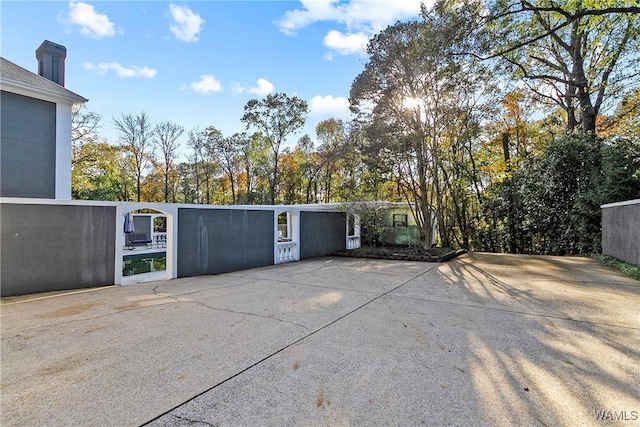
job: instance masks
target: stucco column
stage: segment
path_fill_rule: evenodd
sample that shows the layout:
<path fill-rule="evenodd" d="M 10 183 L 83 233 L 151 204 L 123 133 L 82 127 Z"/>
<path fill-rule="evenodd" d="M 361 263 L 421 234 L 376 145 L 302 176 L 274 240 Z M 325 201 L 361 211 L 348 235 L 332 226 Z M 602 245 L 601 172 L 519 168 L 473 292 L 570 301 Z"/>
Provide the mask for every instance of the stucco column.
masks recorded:
<path fill-rule="evenodd" d="M 64 200 L 71 200 L 71 175 L 72 157 L 71 140 L 72 118 L 72 104 L 56 103 L 56 155 L 55 178 L 55 199 Z"/>

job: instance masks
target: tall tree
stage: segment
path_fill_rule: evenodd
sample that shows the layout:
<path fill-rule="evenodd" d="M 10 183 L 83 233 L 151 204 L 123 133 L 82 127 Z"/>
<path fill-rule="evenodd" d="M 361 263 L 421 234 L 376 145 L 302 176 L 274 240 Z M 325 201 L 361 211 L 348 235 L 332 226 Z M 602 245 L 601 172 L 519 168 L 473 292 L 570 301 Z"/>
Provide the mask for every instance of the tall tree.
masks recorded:
<path fill-rule="evenodd" d="M 176 188 L 174 192 L 179 195 L 179 200 L 184 203 L 197 204 L 197 192 L 196 177 L 194 172 L 193 163 L 185 162 L 177 165 L 178 182 L 176 184 Z"/>
<path fill-rule="evenodd" d="M 88 141 L 78 148 L 75 156 L 84 160 L 73 163 L 72 172 L 72 199 L 113 201 L 120 200 L 126 201 L 131 199 L 132 191 L 135 186 L 132 174 L 133 168 L 130 164 L 131 155 L 121 152 L 118 147 L 105 142 L 95 141 Z"/>
<path fill-rule="evenodd" d="M 192 164 L 195 180 L 197 196 L 196 203 L 200 203 L 211 204 L 211 193 L 213 180 L 215 173 L 216 164 L 214 163 L 215 159 L 211 147 L 211 140 L 214 131 L 200 130 L 196 128 L 189 132 L 188 145 L 193 151 L 190 160 Z M 204 189 L 202 189 L 202 183 L 204 183 Z"/>
<path fill-rule="evenodd" d="M 92 157 L 88 158 L 84 157 L 90 153 L 82 152 L 82 148 L 84 144 L 92 142 L 99 142 L 102 138 L 97 131 L 101 128 L 100 121 L 102 120 L 100 115 L 94 112 L 88 110 L 85 104 L 75 104 L 72 109 L 72 129 L 71 133 L 72 139 L 72 167 L 84 161 L 95 161 L 96 159 Z"/>
<path fill-rule="evenodd" d="M 125 149 L 129 151 L 132 155 L 134 160 L 137 186 L 137 201 L 141 202 L 141 185 L 144 171 L 149 163 L 149 157 L 152 156 L 153 144 L 153 126 L 148 116 L 144 111 L 136 116 L 122 113 L 119 119 L 113 118 L 113 125 L 120 134 L 119 139 Z"/>
<path fill-rule="evenodd" d="M 323 173 L 323 184 L 324 190 L 323 201 L 327 203 L 331 202 L 333 196 L 332 192 L 335 175 L 337 173 L 339 160 L 342 156 L 346 138 L 346 129 L 343 121 L 335 118 L 331 118 L 321 121 L 316 127 L 316 133 L 320 143 L 318 153 L 320 160 L 320 167 Z"/>
<path fill-rule="evenodd" d="M 269 94 L 261 100 L 253 99 L 244 106 L 244 114 L 241 120 L 245 125 L 247 129 L 253 128 L 259 132 L 265 137 L 269 144 L 272 156 L 271 169 L 269 180 L 269 196 L 271 204 L 275 204 L 278 185 L 278 174 L 279 162 L 282 146 L 287 136 L 298 131 L 304 126 L 308 109 L 307 102 L 295 96 L 291 97 L 284 93 Z"/>
<path fill-rule="evenodd" d="M 168 204 L 169 200 L 170 179 L 171 175 L 175 170 L 175 163 L 178 153 L 179 145 L 178 140 L 184 132 L 184 128 L 181 126 L 169 121 L 163 121 L 155 125 L 154 133 L 155 137 L 154 141 L 156 146 L 160 149 L 162 156 L 162 169 L 164 180 L 164 202 Z"/>
<path fill-rule="evenodd" d="M 92 179 L 97 175 L 102 175 L 103 169 L 96 164 L 100 162 L 102 156 L 104 147 L 102 139 L 98 132 L 100 125 L 101 116 L 94 112 L 88 111 L 85 104 L 75 104 L 72 109 L 72 129 L 71 134 L 72 156 L 71 170 L 72 174 L 72 197 L 75 199 L 90 199 L 94 197 L 95 183 Z M 111 200 L 114 198 L 108 198 L 107 200 Z"/>
<path fill-rule="evenodd" d="M 306 133 L 304 136 L 300 138 L 294 150 L 293 155 L 298 159 L 299 171 L 301 183 L 304 187 L 304 197 L 303 199 L 306 204 L 319 202 L 316 179 L 323 166 L 319 155 L 315 150 L 314 143 Z"/>
<path fill-rule="evenodd" d="M 495 41 L 490 56 L 501 58 L 510 72 L 521 79 L 542 99 L 546 99 L 559 106 L 566 112 L 566 131 L 579 130 L 584 133 L 596 133 L 596 118 L 609 98 L 619 99 L 637 83 L 640 76 L 640 63 L 636 54 L 640 48 L 640 8 L 635 0 L 615 0 L 604 2 L 588 0 L 559 3 L 553 0 L 497 0 L 490 3 L 491 11 L 488 28 L 493 31 Z"/>
<path fill-rule="evenodd" d="M 358 76 L 352 85 L 350 98 L 353 110 L 364 125 L 369 143 L 373 145 L 375 155 L 384 159 L 393 174 L 398 187 L 404 193 L 412 208 L 424 247 L 430 247 L 432 239 L 432 220 L 435 206 L 442 244 L 448 245 L 450 228 L 445 222 L 446 195 L 450 185 L 450 175 L 447 170 L 453 164 L 449 154 L 458 152 L 461 141 L 456 135 L 466 135 L 466 129 L 473 129 L 473 112 L 482 83 L 479 63 L 457 53 L 466 48 L 468 28 L 476 26 L 476 17 L 482 6 L 477 2 L 451 8 L 448 2 L 440 2 L 433 8 L 422 12 L 423 21 L 398 23 L 386 29 L 371 40 L 367 50 L 370 57 L 363 73 Z"/>
<path fill-rule="evenodd" d="M 301 168 L 298 162 L 299 157 L 298 157 L 287 148 L 285 148 L 282 153 L 280 165 L 280 178 L 281 182 L 279 194 L 284 204 L 295 204 L 301 202 L 302 186 Z"/>
<path fill-rule="evenodd" d="M 237 199 L 237 182 L 239 173 L 241 158 L 240 146 L 247 143 L 248 136 L 244 133 L 235 133 L 230 137 L 226 137 L 214 127 L 207 128 L 210 146 L 213 151 L 213 155 L 222 169 L 223 173 L 229 181 L 231 193 L 232 203 L 236 205 Z"/>
<path fill-rule="evenodd" d="M 431 205 L 433 193 L 430 188 L 432 181 L 427 171 L 426 136 L 424 129 L 419 120 L 411 121 L 411 117 L 405 114 L 404 107 L 405 100 L 416 100 L 426 95 L 421 78 L 423 63 L 418 51 L 421 35 L 420 24 L 415 21 L 396 24 L 387 28 L 371 40 L 368 47 L 369 60 L 364 70 L 354 81 L 351 88 L 350 97 L 352 109 L 364 125 L 367 140 L 373 148 L 374 155 L 389 166 L 397 181 L 410 183 L 409 189 L 416 208 L 414 216 L 420 232 L 420 237 L 426 246 L 431 239 Z M 421 119 L 422 115 L 418 110 L 417 119 Z"/>

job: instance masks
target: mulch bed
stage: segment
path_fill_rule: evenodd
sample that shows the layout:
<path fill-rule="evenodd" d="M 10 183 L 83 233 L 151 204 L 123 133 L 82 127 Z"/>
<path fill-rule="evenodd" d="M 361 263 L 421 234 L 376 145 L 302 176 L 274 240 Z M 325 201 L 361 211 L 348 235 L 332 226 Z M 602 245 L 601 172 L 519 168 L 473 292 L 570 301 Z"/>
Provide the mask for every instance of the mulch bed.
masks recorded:
<path fill-rule="evenodd" d="M 338 251 L 332 254 L 335 256 L 365 258 L 399 260 L 433 262 L 444 262 L 467 252 L 463 249 L 456 250 L 452 248 L 434 248 L 427 250 L 418 247 L 406 246 L 391 246 L 369 247 L 368 246 L 355 249 Z"/>

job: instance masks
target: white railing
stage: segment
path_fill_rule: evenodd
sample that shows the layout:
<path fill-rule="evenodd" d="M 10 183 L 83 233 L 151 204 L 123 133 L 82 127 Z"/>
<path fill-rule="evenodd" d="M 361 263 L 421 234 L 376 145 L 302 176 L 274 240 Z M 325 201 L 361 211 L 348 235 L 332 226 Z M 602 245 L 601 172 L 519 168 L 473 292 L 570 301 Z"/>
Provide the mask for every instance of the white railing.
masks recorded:
<path fill-rule="evenodd" d="M 152 243 L 153 247 L 158 248 L 166 248 L 167 244 L 167 233 L 165 232 L 154 232 L 152 235 Z"/>
<path fill-rule="evenodd" d="M 277 253 L 276 264 L 279 264 L 288 262 L 297 261 L 297 242 L 287 242 L 283 243 L 277 243 Z"/>
<path fill-rule="evenodd" d="M 360 248 L 361 245 L 360 236 L 347 236 L 347 250 L 355 249 Z"/>

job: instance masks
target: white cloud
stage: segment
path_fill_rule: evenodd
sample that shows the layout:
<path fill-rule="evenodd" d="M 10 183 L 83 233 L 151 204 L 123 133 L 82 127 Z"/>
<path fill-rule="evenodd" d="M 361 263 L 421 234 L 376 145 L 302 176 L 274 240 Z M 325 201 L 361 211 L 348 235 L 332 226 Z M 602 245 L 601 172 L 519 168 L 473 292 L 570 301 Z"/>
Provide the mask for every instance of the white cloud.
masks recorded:
<path fill-rule="evenodd" d="M 173 22 L 170 26 L 171 32 L 180 40 L 187 42 L 197 42 L 199 34 L 205 21 L 201 18 L 199 14 L 193 12 L 186 6 L 180 6 L 172 4 L 169 5 L 171 18 Z"/>
<path fill-rule="evenodd" d="M 343 55 L 362 52 L 370 37 L 397 21 L 405 20 L 417 17 L 420 12 L 421 1 L 428 5 L 432 4 L 434 0 L 350 0 L 343 2 L 336 0 L 301 0 L 302 8 L 289 11 L 276 23 L 282 33 L 294 36 L 297 30 L 321 21 L 333 21 L 346 27 L 346 31 L 341 32 L 336 30 L 329 31 L 323 40 L 325 45 Z M 331 60 L 333 55 L 324 55 L 327 59 Z"/>
<path fill-rule="evenodd" d="M 334 4 L 340 0 L 301 0 L 304 9 L 296 9 L 292 11 L 287 11 L 282 19 L 276 22 L 282 32 L 288 35 L 294 35 L 297 30 L 318 21 L 329 20 L 337 20 L 338 10 Z"/>
<path fill-rule="evenodd" d="M 367 44 L 369 40 L 369 36 L 363 32 L 357 33 L 343 34 L 336 30 L 332 30 L 324 37 L 324 44 L 331 49 L 334 50 L 343 55 L 358 53 L 363 53 L 366 49 Z"/>
<path fill-rule="evenodd" d="M 302 8 L 291 11 L 287 11 L 282 19 L 276 22 L 280 30 L 286 34 L 293 35 L 299 29 L 320 21 L 334 21 L 346 25 L 349 31 L 364 31 L 375 33 L 383 29 L 388 25 L 400 20 L 416 17 L 419 15 L 422 0 L 350 0 L 346 2 L 340 2 L 336 0 L 301 0 Z M 430 5 L 434 1 L 425 1 L 425 5 Z"/>
<path fill-rule="evenodd" d="M 116 62 L 100 63 L 96 65 L 91 62 L 87 62 L 83 65 L 86 70 L 95 71 L 99 74 L 102 75 L 106 74 L 109 70 L 114 70 L 117 76 L 123 78 L 135 77 L 148 78 L 146 79 L 152 78 L 157 74 L 157 70 L 145 66 L 141 68 L 136 66 L 125 67 Z"/>
<path fill-rule="evenodd" d="M 256 94 L 260 96 L 265 96 L 273 92 L 275 88 L 273 84 L 267 80 L 263 78 L 259 78 L 257 82 L 257 86 L 253 87 L 247 87 L 237 84 L 234 86 L 233 90 L 238 93 L 249 93 Z"/>
<path fill-rule="evenodd" d="M 311 99 L 309 103 L 310 113 L 315 116 L 332 117 L 347 119 L 350 113 L 348 99 L 343 97 L 333 97 L 333 95 L 322 96 L 318 95 Z"/>
<path fill-rule="evenodd" d="M 195 92 L 202 93 L 218 92 L 222 90 L 221 84 L 215 79 L 213 75 L 201 75 L 200 80 L 196 82 L 192 82 L 189 86 L 191 90 Z"/>
<path fill-rule="evenodd" d="M 98 39 L 106 37 L 112 37 L 115 33 L 114 25 L 109 19 L 107 15 L 96 12 L 94 6 L 86 3 L 78 2 L 70 2 L 68 5 L 68 14 L 60 20 L 65 23 L 76 25 L 80 27 L 80 32 L 85 35 Z"/>
<path fill-rule="evenodd" d="M 259 78 L 257 82 L 257 86 L 253 88 L 249 88 L 247 91 L 250 93 L 256 94 L 262 96 L 266 96 L 274 90 L 274 85 L 267 80 L 263 78 Z"/>

